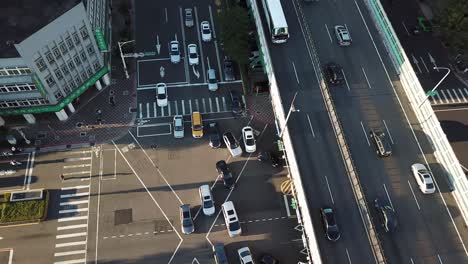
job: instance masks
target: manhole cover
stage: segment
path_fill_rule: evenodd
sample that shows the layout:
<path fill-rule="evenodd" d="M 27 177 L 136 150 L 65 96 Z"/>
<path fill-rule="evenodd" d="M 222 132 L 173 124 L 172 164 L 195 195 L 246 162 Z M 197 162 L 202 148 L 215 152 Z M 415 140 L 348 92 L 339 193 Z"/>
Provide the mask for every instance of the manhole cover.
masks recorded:
<path fill-rule="evenodd" d="M 122 209 L 120 210 L 116 210 L 114 214 L 114 225 L 128 224 L 132 222 L 132 209 Z"/>

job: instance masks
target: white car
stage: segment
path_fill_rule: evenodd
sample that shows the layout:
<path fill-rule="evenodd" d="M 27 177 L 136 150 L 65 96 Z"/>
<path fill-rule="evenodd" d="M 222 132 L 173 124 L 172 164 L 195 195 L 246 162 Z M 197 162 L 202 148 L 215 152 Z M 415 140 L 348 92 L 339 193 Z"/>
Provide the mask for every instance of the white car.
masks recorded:
<path fill-rule="evenodd" d="M 234 237 L 240 235 L 241 235 L 242 232 L 240 222 L 238 218 L 237 213 L 234 207 L 234 205 L 232 201 L 225 201 L 227 202 L 223 203 L 221 207 L 225 221 L 228 233 L 230 237 Z"/>
<path fill-rule="evenodd" d="M 172 63 L 176 64 L 180 62 L 181 58 L 180 53 L 179 42 L 177 41 L 171 41 L 170 44 L 170 59 Z"/>
<path fill-rule="evenodd" d="M 157 85 L 156 83 L 157 91 L 157 105 L 160 107 L 166 107 L 168 104 L 167 87 L 165 83 L 158 83 Z"/>
<path fill-rule="evenodd" d="M 346 26 L 342 25 L 337 25 L 334 27 L 336 36 L 338 40 L 339 45 L 342 46 L 347 46 L 351 45 L 352 40 L 348 30 Z"/>
<path fill-rule="evenodd" d="M 248 126 L 242 128 L 242 135 L 246 152 L 248 153 L 252 153 L 256 151 L 256 143 L 252 127 Z"/>
<path fill-rule="evenodd" d="M 248 247 L 244 247 L 239 249 L 238 248 L 238 253 L 240 261 L 241 264 L 254 264 L 252 255 L 250 250 Z"/>
<path fill-rule="evenodd" d="M 208 42 L 212 40 L 212 35 L 209 22 L 208 21 L 205 21 L 201 22 L 201 29 L 202 39 L 204 42 Z"/>
<path fill-rule="evenodd" d="M 199 192 L 202 205 L 202 210 L 205 216 L 212 216 L 215 212 L 215 208 L 213 198 L 209 185 L 203 185 L 199 187 Z"/>
<path fill-rule="evenodd" d="M 189 65 L 198 65 L 199 63 L 199 56 L 197 50 L 197 45 L 195 44 L 190 44 L 188 45 L 189 61 Z"/>
<path fill-rule="evenodd" d="M 416 163 L 411 166 L 411 169 L 420 189 L 422 193 L 426 194 L 430 194 L 435 192 L 435 186 L 432 177 L 429 172 L 423 164 Z"/>
<path fill-rule="evenodd" d="M 181 115 L 175 115 L 173 119 L 173 127 L 174 131 L 173 133 L 175 138 L 183 138 L 184 136 L 184 125 L 183 116 Z"/>
<path fill-rule="evenodd" d="M 229 151 L 233 157 L 241 156 L 242 154 L 242 148 L 240 147 L 238 142 L 231 132 L 227 132 L 223 134 L 223 139 Z"/>

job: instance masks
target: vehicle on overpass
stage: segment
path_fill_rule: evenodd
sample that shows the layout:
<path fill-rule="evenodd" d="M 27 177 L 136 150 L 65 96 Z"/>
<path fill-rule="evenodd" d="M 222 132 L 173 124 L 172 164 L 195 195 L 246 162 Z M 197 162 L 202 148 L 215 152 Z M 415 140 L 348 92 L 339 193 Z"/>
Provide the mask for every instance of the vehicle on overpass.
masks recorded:
<path fill-rule="evenodd" d="M 273 43 L 285 43 L 289 37 L 288 27 L 280 0 L 262 0 L 265 15 L 268 26 L 270 31 L 271 37 Z"/>

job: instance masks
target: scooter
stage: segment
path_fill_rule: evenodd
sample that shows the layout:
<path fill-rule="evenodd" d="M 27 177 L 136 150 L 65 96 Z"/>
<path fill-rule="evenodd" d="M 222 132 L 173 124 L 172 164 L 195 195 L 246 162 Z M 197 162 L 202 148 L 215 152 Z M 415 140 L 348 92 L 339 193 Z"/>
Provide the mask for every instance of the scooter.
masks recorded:
<path fill-rule="evenodd" d="M 17 165 L 21 165 L 22 163 L 15 160 L 11 160 L 10 163 L 10 165 L 16 166 Z"/>

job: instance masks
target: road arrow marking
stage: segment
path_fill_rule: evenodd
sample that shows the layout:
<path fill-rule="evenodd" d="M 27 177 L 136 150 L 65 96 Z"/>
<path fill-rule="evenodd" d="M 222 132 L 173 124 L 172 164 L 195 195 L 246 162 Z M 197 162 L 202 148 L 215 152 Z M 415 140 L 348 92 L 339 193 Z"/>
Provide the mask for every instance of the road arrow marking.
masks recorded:
<path fill-rule="evenodd" d="M 428 53 L 429 59 L 434 66 L 435 67 L 437 67 L 436 62 L 435 60 L 429 52 Z M 438 68 L 437 71 L 439 71 Z"/>
<path fill-rule="evenodd" d="M 194 74 L 197 78 L 198 80 L 200 78 L 200 74 L 195 68 L 195 66 L 192 66 L 193 72 Z"/>
<path fill-rule="evenodd" d="M 195 257 L 192 262 L 192 264 L 195 263 L 200 264 L 200 263 Z"/>
<path fill-rule="evenodd" d="M 421 69 L 419 65 L 419 61 L 417 59 L 414 55 L 415 54 L 411 54 L 411 55 L 413 59 L 413 63 L 416 64 L 417 67 L 419 71 L 419 73 L 422 73 Z"/>
<path fill-rule="evenodd" d="M 160 68 L 160 75 L 162 79 L 165 75 L 165 69 L 162 65 Z"/>
<path fill-rule="evenodd" d="M 159 35 L 157 35 L 157 40 L 156 47 L 158 55 L 160 54 L 161 45 L 160 44 L 159 39 Z"/>

